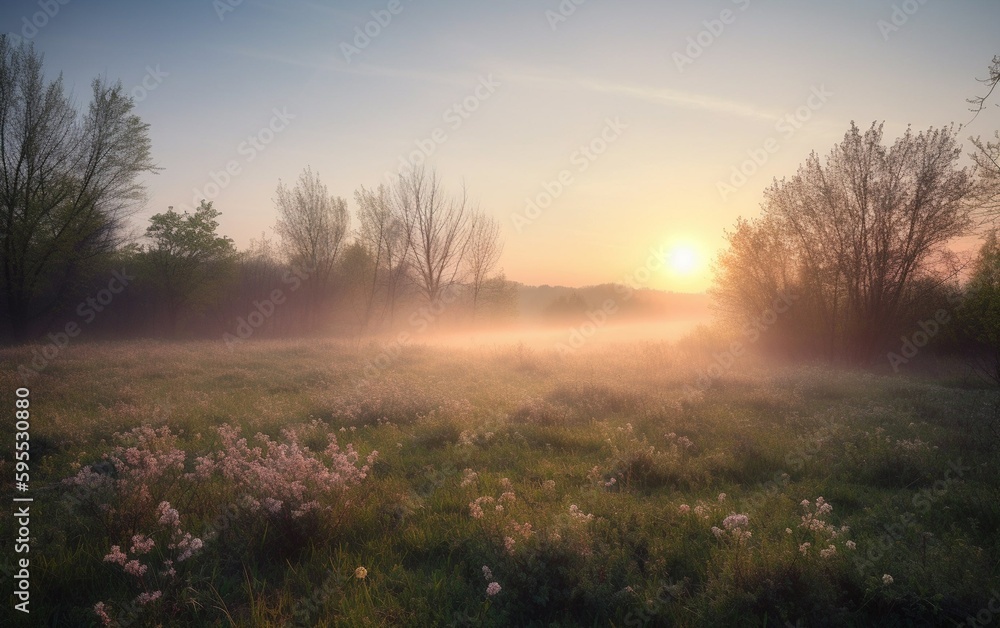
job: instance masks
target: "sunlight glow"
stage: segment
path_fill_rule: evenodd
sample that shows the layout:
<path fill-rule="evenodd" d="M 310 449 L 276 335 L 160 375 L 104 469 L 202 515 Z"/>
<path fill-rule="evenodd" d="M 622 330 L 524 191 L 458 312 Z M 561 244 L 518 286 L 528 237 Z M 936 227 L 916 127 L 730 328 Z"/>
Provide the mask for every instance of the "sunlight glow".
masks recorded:
<path fill-rule="evenodd" d="M 669 268 L 675 275 L 688 276 L 696 272 L 701 267 L 701 257 L 695 247 L 688 245 L 676 245 L 669 251 L 667 263 Z"/>

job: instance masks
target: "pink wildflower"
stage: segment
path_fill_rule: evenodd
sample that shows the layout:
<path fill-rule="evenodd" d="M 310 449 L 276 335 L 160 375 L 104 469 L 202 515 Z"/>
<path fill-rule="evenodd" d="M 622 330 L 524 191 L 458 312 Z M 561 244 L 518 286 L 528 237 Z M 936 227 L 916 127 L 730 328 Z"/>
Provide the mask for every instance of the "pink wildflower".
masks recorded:
<path fill-rule="evenodd" d="M 126 554 L 121 551 L 120 546 L 115 545 L 112 546 L 110 552 L 103 558 L 104 562 L 111 562 L 123 566 L 126 564 L 127 558 Z"/>
<path fill-rule="evenodd" d="M 93 608 L 94 611 L 97 616 L 105 626 L 111 625 L 112 620 L 108 614 L 107 615 L 105 604 L 102 602 L 97 602 Z"/>
<path fill-rule="evenodd" d="M 137 534 L 132 537 L 132 546 L 130 551 L 134 554 L 142 555 L 151 551 L 155 546 L 155 541 L 152 539 L 141 534 Z"/>
<path fill-rule="evenodd" d="M 139 563 L 139 561 L 134 559 L 127 562 L 124 566 L 125 572 L 136 577 L 140 577 L 145 574 L 148 568 L 146 565 Z"/>

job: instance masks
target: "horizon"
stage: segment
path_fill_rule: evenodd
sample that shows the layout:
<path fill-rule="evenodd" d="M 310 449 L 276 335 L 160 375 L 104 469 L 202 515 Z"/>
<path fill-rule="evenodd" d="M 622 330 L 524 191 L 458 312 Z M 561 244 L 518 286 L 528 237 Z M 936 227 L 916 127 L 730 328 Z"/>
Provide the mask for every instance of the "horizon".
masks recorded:
<path fill-rule="evenodd" d="M 499 264 L 509 279 L 529 285 L 585 286 L 620 281 L 657 254 L 668 268 L 652 272 L 644 287 L 701 294 L 711 285 L 710 265 L 737 216 L 758 216 L 762 191 L 773 178 L 791 176 L 813 149 L 823 157 L 855 120 L 861 128 L 883 120 L 891 139 L 911 124 L 916 130 L 970 122 L 968 99 L 977 94 L 994 46 L 992 27 L 1000 21 L 1000 4 L 920 3 L 911 13 L 893 2 L 857 1 L 849 12 L 841 7 L 735 1 L 623 7 L 599 2 L 485 5 L 371 2 L 362 7 L 305 2 L 285 3 L 215 1 L 138 7 L 125 2 L 57 4 L 53 15 L 37 18 L 42 3 L 7 3 L 0 11 L 10 31 L 35 43 L 50 76 L 60 72 L 77 101 L 86 100 L 88 83 L 98 75 L 121 81 L 137 101 L 136 112 L 148 123 L 158 175 L 145 177 L 150 199 L 130 224 L 141 235 L 150 216 L 172 207 L 191 210 L 200 195 L 221 211 L 220 230 L 242 249 L 275 226 L 274 192 L 280 180 L 290 184 L 307 165 L 355 212 L 354 190 L 383 183 L 403 163 L 421 162 L 439 172 L 449 193 L 466 186 L 473 201 L 500 222 L 506 246 Z M 967 156 L 969 135 L 986 135 L 1000 124 L 1000 112 L 991 107 L 960 132 Z M 962 252 L 975 246 L 969 237 L 954 244 Z"/>

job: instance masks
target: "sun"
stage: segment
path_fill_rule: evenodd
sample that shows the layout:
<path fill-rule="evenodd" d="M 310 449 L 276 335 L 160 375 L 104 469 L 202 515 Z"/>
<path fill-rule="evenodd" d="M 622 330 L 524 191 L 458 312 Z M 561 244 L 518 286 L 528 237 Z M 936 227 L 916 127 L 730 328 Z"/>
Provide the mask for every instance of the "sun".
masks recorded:
<path fill-rule="evenodd" d="M 701 264 L 701 257 L 697 249 L 689 245 L 679 244 L 673 246 L 669 251 L 666 262 L 669 268 L 675 275 L 684 276 L 690 276 L 698 270 Z"/>

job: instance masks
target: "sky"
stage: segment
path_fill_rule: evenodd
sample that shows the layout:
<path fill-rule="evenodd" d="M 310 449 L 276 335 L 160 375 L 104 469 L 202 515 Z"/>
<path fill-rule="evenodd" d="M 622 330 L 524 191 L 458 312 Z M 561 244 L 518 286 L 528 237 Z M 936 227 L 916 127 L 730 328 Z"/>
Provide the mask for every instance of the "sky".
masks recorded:
<path fill-rule="evenodd" d="M 1000 127 L 1000 108 L 992 107 L 973 120 L 967 99 L 981 95 L 990 60 L 1000 52 L 1000 2 L 993 0 L 842 0 L 838 1 L 730 0 L 655 2 L 597 0 L 479 1 L 378 0 L 359 2 L 216 0 L 162 2 L 55 0 L 9 0 L 0 7 L 0 31 L 30 40 L 44 56 L 46 72 L 62 78 L 81 108 L 88 102 L 90 83 L 97 75 L 120 81 L 136 102 L 135 112 L 147 123 L 158 174 L 144 176 L 150 200 L 134 217 L 135 232 L 142 233 L 150 216 L 171 207 L 191 209 L 204 197 L 222 212 L 219 231 L 244 248 L 263 234 L 273 239 L 276 214 L 273 201 L 279 180 L 291 184 L 307 165 L 354 211 L 354 190 L 390 181 L 408 163 L 435 168 L 447 190 L 457 194 L 464 186 L 474 204 L 501 222 L 505 243 L 501 266 L 508 279 L 533 284 L 580 286 L 616 281 L 680 292 L 702 292 L 711 282 L 710 263 L 737 217 L 758 216 L 763 192 L 775 177 L 791 176 L 813 149 L 824 155 L 842 139 L 852 120 L 863 128 L 884 120 L 887 142 L 905 130 L 963 124 L 959 137 L 989 136 Z"/>

